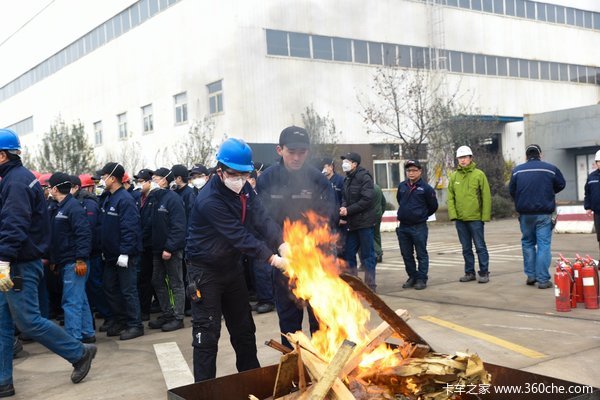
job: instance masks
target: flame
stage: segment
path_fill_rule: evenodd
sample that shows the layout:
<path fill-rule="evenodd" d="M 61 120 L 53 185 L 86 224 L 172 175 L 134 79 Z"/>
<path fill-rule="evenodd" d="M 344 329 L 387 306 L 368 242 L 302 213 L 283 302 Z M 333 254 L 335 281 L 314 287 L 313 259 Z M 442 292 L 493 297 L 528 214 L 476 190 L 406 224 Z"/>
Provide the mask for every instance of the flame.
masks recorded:
<path fill-rule="evenodd" d="M 340 268 L 340 260 L 335 257 L 332 250 L 335 245 L 336 237 L 329 229 L 324 219 L 311 211 L 306 214 L 308 225 L 298 221 L 291 222 L 287 219 L 284 223 L 284 240 L 290 245 L 291 253 L 288 259 L 289 263 L 286 273 L 289 277 L 292 290 L 296 296 L 309 302 L 319 323 L 319 330 L 312 335 L 311 342 L 325 360 L 331 360 L 345 338 L 360 345 L 368 341 L 368 330 L 366 326 L 370 318 L 370 311 L 365 308 L 358 296 L 346 282 L 339 278 Z M 383 344 L 361 360 L 361 367 L 366 367 L 395 352 Z"/>

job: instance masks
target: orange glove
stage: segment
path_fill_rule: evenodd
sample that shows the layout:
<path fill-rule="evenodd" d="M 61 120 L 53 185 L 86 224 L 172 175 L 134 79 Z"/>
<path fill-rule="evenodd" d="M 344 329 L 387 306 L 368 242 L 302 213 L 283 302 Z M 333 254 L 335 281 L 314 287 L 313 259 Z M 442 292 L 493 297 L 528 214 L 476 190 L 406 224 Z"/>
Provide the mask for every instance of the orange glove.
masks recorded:
<path fill-rule="evenodd" d="M 76 275 L 81 276 L 85 276 L 87 272 L 87 265 L 85 261 L 80 259 L 76 261 L 75 266 L 75 271 Z"/>

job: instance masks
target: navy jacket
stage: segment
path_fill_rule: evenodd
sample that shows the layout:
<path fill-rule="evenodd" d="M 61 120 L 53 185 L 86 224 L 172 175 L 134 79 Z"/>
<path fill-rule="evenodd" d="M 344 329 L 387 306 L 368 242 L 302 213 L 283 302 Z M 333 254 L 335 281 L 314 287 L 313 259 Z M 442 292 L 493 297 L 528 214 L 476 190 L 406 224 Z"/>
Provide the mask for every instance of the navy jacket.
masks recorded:
<path fill-rule="evenodd" d="M 585 196 L 584 197 L 584 208 L 587 210 L 593 210 L 596 214 L 600 213 L 600 169 L 597 169 L 588 176 L 584 189 Z"/>
<path fill-rule="evenodd" d="M 240 196 L 228 189 L 222 182 L 218 175 L 214 175 L 202 189 L 196 198 L 191 214 L 191 218 L 187 235 L 185 252 L 188 260 L 195 264 L 215 268 L 226 268 L 239 262 L 242 254 L 261 261 L 266 261 L 276 250 L 282 242 L 281 230 L 267 214 L 260 200 L 248 182 L 243 188 L 241 196 L 246 199 L 246 206 L 242 223 L 242 203 Z M 259 240 L 250 232 L 250 227 L 261 235 L 266 241 Z"/>
<path fill-rule="evenodd" d="M 69 194 L 58 204 L 51 217 L 52 225 L 51 235 L 52 239 L 50 251 L 50 263 L 58 265 L 62 265 L 73 263 L 78 259 L 87 260 L 91 254 L 92 244 L 92 230 L 87 219 L 85 210 L 79 202 Z"/>
<path fill-rule="evenodd" d="M 186 220 L 190 221 L 189 218 L 191 211 L 192 207 L 193 207 L 196 194 L 193 189 L 186 184 L 186 185 L 181 188 L 176 189 L 175 192 L 180 196 L 183 201 L 184 205 Z"/>
<path fill-rule="evenodd" d="M 334 173 L 332 177 L 329 180 L 334 190 L 336 198 L 336 205 L 338 209 L 340 208 L 342 203 L 343 197 L 343 192 L 344 178 L 340 175 L 336 173 Z"/>
<path fill-rule="evenodd" d="M 556 206 L 555 201 L 555 194 L 563 190 L 566 184 L 565 180 L 560 170 L 555 166 L 535 158 L 531 158 L 526 162 L 513 169 L 511 179 L 509 185 L 509 191 L 515 203 L 515 210 L 521 214 L 550 214 L 554 212 Z"/>
<path fill-rule="evenodd" d="M 433 214 L 438 208 L 438 204 L 435 191 L 432 187 L 420 179 L 413 185 L 410 184 L 410 180 L 407 179 L 399 184 L 396 197 L 399 205 L 397 216 L 398 221 L 403 225 L 414 225 L 426 222 L 429 216 Z"/>
<path fill-rule="evenodd" d="M 101 234 L 100 213 L 100 209 L 97 198 L 94 194 L 81 189 L 76 195 L 76 198 L 84 208 L 88 222 L 92 232 L 92 248 L 91 255 L 97 255 L 101 253 L 101 245 L 100 238 Z"/>
<path fill-rule="evenodd" d="M 140 213 L 142 234 L 142 247 L 144 251 L 148 251 L 152 246 L 152 208 L 154 201 L 154 195 L 157 190 L 153 190 L 148 193 L 147 196 L 141 196 L 139 205 L 140 209 Z"/>
<path fill-rule="evenodd" d="M 373 179 L 369 171 L 359 165 L 354 171 L 348 173 L 344 181 L 344 189 L 342 206 L 347 208 L 347 214 L 346 218 L 347 222 L 346 228 L 350 231 L 371 227 L 374 227 L 377 222 L 377 218 L 374 201 L 375 200 L 374 185 Z"/>
<path fill-rule="evenodd" d="M 168 189 L 160 189 L 152 192 L 154 197 L 153 201 L 151 214 L 152 234 L 152 251 L 156 254 L 160 254 L 165 250 L 171 253 L 179 250 L 183 250 L 185 246 L 185 241 L 187 221 L 185 213 L 183 201 L 176 193 Z"/>
<path fill-rule="evenodd" d="M 138 208 L 140 207 L 141 199 L 141 191 L 139 190 L 134 190 L 134 186 L 132 185 L 130 185 L 128 189 L 126 189 L 129 194 L 133 197 L 135 203 Z"/>
<path fill-rule="evenodd" d="M 114 263 L 118 259 L 119 255 L 128 255 L 130 256 L 139 254 L 141 250 L 141 226 L 139 212 L 131 195 L 122 187 L 113 193 L 107 196 L 101 208 L 102 214 L 102 225 L 101 232 L 102 252 L 107 263 Z"/>
<path fill-rule="evenodd" d="M 40 259 L 47 250 L 50 242 L 49 226 L 50 226 L 46 203 L 43 194 L 43 190 L 32 173 L 22 165 L 21 160 L 12 160 L 0 166 L 0 226 L 0 260 L 15 263 L 30 261 Z"/>
<path fill-rule="evenodd" d="M 291 172 L 286 169 L 282 161 L 268 168 L 258 177 L 256 190 L 265 208 L 276 223 L 282 226 L 285 219 L 296 220 L 305 220 L 304 214 L 310 210 L 328 219 L 331 227 L 337 226 L 339 211 L 336 207 L 336 199 L 334 191 L 330 182 L 321 172 L 312 166 L 305 164 L 300 170 Z"/>

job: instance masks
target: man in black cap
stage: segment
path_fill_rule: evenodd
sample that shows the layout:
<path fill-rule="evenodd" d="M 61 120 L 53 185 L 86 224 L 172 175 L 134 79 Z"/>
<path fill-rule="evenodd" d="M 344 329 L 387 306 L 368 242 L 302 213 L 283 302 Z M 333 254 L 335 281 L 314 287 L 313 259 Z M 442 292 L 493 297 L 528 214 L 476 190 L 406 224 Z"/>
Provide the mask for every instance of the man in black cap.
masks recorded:
<path fill-rule="evenodd" d="M 336 205 L 335 194 L 328 180 L 317 169 L 305 162 L 309 153 L 310 142 L 308 132 L 303 128 L 295 126 L 289 126 L 282 131 L 279 138 L 279 144 L 276 149 L 277 153 L 281 158 L 280 162 L 268 168 L 258 177 L 256 190 L 262 201 L 267 211 L 281 228 L 285 219 L 306 221 L 305 213 L 310 210 L 315 212 L 330 221 L 330 226 L 337 226 Z M 280 270 L 273 270 L 274 286 L 274 295 L 281 333 L 301 331 L 304 311 L 299 302 L 290 291 L 288 279 Z M 318 322 L 309 306 L 309 321 L 311 333 L 318 330 Z M 291 347 L 286 338 L 282 337 L 282 342 L 287 346 Z"/>
<path fill-rule="evenodd" d="M 171 170 L 174 178 L 175 186 L 174 191 L 183 199 L 186 215 L 186 219 L 190 220 L 189 219 L 190 212 L 194 202 L 196 194 L 195 194 L 193 189 L 188 185 L 188 180 L 189 172 L 188 168 L 181 164 L 177 164 L 172 166 Z"/>
<path fill-rule="evenodd" d="M 120 340 L 128 340 L 144 335 L 144 329 L 141 321 L 140 308 L 137 287 L 137 274 L 136 267 L 141 249 L 141 228 L 139 212 L 132 196 L 123 188 L 122 181 L 125 171 L 121 164 L 114 162 L 108 162 L 98 173 L 104 186 L 109 193 L 102 204 L 101 242 L 105 265 L 103 278 L 106 295 L 114 317 L 107 330 L 107 336 L 120 336 Z"/>
<path fill-rule="evenodd" d="M 539 290 L 553 287 L 548 270 L 551 263 L 551 242 L 553 226 L 552 219 L 552 214 L 556 208 L 555 195 L 564 189 L 566 182 L 561 172 L 555 165 L 541 161 L 542 150 L 538 144 L 530 144 L 526 149 L 526 162 L 514 168 L 509 185 L 509 191 L 515 203 L 515 208 L 519 215 L 519 221 L 522 234 L 522 247 L 524 267 L 524 271 L 527 276 L 526 285 L 534 285 L 537 281 Z"/>
<path fill-rule="evenodd" d="M 407 160 L 404 165 L 405 173 L 408 178 L 399 184 L 396 197 L 399 205 L 397 216 L 399 223 L 396 232 L 408 279 L 403 285 L 403 289 L 413 287 L 417 290 L 425 289 L 427 285 L 429 261 L 427 250 L 428 229 L 426 221 L 439 207 L 434 189 L 421 179 L 422 167 L 418 160 Z M 418 271 L 414 256 L 416 250 L 418 265 Z"/>
<path fill-rule="evenodd" d="M 377 220 L 374 204 L 374 191 L 373 180 L 369 171 L 360 166 L 361 156 L 353 151 L 341 156 L 342 162 L 342 170 L 347 174 L 344 183 L 344 188 L 342 205 L 339 210 L 339 216 L 347 220 L 346 227 L 347 231 L 345 257 L 350 273 L 357 274 L 357 267 L 356 254 L 360 247 L 362 264 L 365 269 L 365 282 L 372 290 L 376 291 L 376 255 L 374 249 L 374 230 Z"/>
<path fill-rule="evenodd" d="M 209 177 L 209 171 L 204 165 L 200 164 L 195 164 L 189 172 L 190 179 L 195 195 L 197 195 L 199 190 L 203 188 L 208 181 Z"/>
<path fill-rule="evenodd" d="M 185 242 L 187 222 L 183 201 L 176 193 L 168 188 L 174 180 L 174 172 L 164 168 L 155 169 L 152 180 L 161 187 L 155 191 L 152 208 L 152 238 L 153 266 L 152 285 L 157 295 L 162 313 L 156 320 L 151 320 L 148 325 L 150 329 L 161 329 L 165 331 L 172 331 L 183 328 L 185 297 L 182 263 Z"/>

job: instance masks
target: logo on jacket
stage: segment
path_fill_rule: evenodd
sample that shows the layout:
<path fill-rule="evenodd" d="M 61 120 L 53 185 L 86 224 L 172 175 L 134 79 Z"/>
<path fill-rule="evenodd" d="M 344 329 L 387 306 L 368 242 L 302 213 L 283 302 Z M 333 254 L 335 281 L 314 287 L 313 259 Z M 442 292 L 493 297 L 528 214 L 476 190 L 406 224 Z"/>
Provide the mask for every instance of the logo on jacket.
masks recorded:
<path fill-rule="evenodd" d="M 157 211 L 160 212 L 168 212 L 167 208 L 163 205 L 165 204 L 161 204 Z"/>
<path fill-rule="evenodd" d="M 291 196 L 293 200 L 294 199 L 312 199 L 312 191 L 308 190 L 303 190 L 298 194 L 294 194 Z"/>
<path fill-rule="evenodd" d="M 60 219 L 67 219 L 70 218 L 66 215 L 64 215 L 62 211 L 58 211 L 58 212 L 55 218 Z"/>

